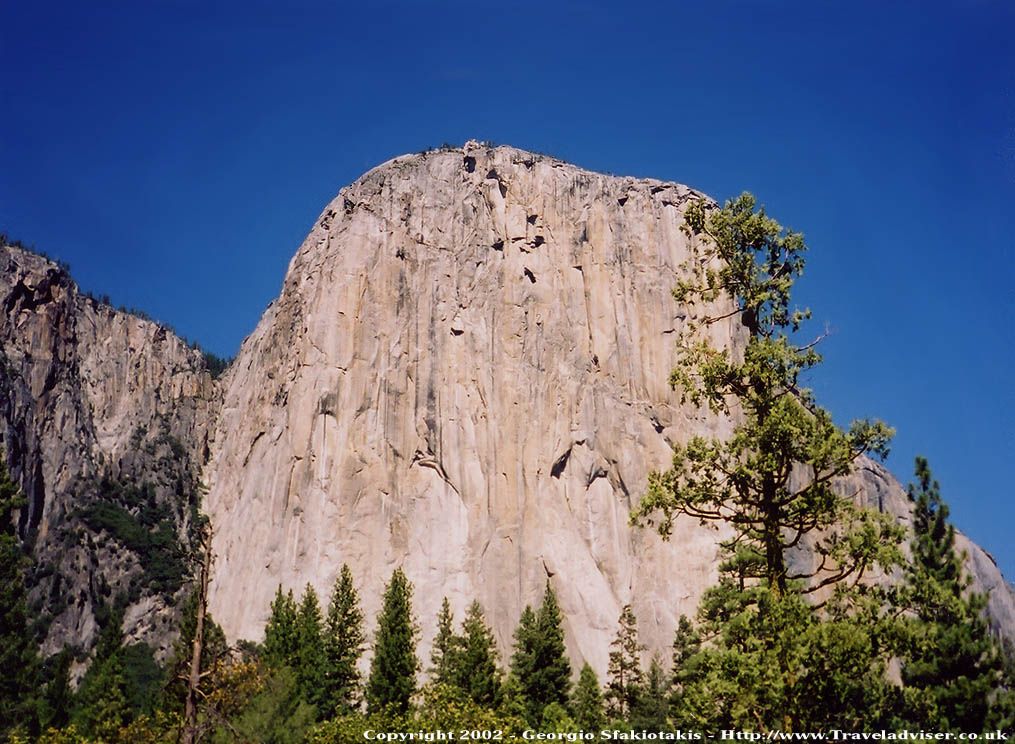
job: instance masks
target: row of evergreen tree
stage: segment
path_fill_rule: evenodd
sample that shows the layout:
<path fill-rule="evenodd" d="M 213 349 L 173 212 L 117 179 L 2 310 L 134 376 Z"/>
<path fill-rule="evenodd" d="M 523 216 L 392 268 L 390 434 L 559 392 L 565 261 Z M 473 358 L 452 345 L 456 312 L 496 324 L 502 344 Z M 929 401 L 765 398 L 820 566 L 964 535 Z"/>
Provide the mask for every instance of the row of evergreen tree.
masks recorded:
<path fill-rule="evenodd" d="M 417 656 L 418 627 L 412 608 L 413 586 L 399 568 L 386 586 L 373 640 L 369 674 L 361 674 L 361 662 L 368 645 L 365 618 L 351 570 L 343 565 L 325 609 L 309 584 L 299 598 L 279 587 L 271 606 L 262 644 L 244 643 L 230 650 L 220 629 L 209 618 L 204 640 L 200 741 L 351 741 L 368 728 L 473 727 L 508 731 L 597 731 L 605 727 L 654 731 L 744 726 L 744 721 L 709 717 L 718 697 L 756 690 L 764 654 L 741 653 L 732 657 L 737 667 L 713 668 L 715 648 L 728 642 L 711 634 L 717 625 L 705 601 L 698 621 L 680 617 L 668 669 L 656 655 L 645 668 L 635 615 L 630 604 L 620 614 L 604 687 L 587 663 L 573 681 L 559 603 L 548 581 L 540 606 L 522 611 L 506 670 L 501 666 L 495 639 L 479 602 L 472 602 L 457 629 L 447 597 L 442 603 L 426 672 Z M 880 640 L 901 663 L 901 684 L 891 682 L 884 668 L 870 667 L 871 653 L 858 653 L 853 644 L 874 634 L 854 634 L 859 625 L 835 626 L 831 617 L 816 629 L 833 635 L 812 647 L 828 658 L 812 663 L 821 676 L 802 688 L 807 724 L 821 730 L 838 726 L 860 731 L 882 727 L 967 732 L 1013 726 L 1012 668 L 985 622 L 985 598 L 970 591 L 947 510 L 925 460 L 920 459 L 910 495 L 914 502 L 915 532 L 905 581 L 896 588 L 896 620 L 878 625 Z M 75 695 L 69 688 L 67 655 L 58 656 L 55 675 L 40 698 L 49 714 L 44 742 L 173 740 L 181 724 L 184 668 L 194 636 L 196 602 L 187 605 L 173 659 L 161 671 L 121 640 L 122 613 L 112 614 L 97 646 L 91 667 Z M 4 694 L 3 727 L 29 735 L 28 697 L 9 690 Z M 795 617 L 786 627 L 805 636 L 815 631 Z M 2 648 L 30 659 L 24 644 L 4 643 Z M 803 638 L 797 638 L 793 650 L 805 654 Z M 789 704 L 772 691 L 774 702 Z"/>

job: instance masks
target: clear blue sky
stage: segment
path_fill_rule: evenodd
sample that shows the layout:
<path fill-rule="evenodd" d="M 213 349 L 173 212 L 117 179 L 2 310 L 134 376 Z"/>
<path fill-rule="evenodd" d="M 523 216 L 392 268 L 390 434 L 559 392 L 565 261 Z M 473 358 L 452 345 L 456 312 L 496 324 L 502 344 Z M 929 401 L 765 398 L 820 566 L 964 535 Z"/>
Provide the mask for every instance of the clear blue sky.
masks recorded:
<path fill-rule="evenodd" d="M 366 169 L 395 155 L 474 137 L 546 152 L 596 170 L 681 181 L 722 199 L 751 189 L 780 220 L 806 232 L 812 253 L 798 296 L 834 334 L 823 346 L 827 362 L 810 381 L 841 423 L 863 415 L 878 415 L 899 429 L 890 466 L 905 482 L 917 452 L 929 457 L 959 525 L 995 555 L 1008 577 L 1015 576 L 1013 461 L 1015 158 L 1015 5 L 1007 0 L 935 2 L 587 2 L 167 2 L 3 3 L 0 13 L 0 229 L 70 263 L 81 287 L 144 310 L 221 355 L 232 355 L 279 288 L 286 265 L 324 203 Z"/>

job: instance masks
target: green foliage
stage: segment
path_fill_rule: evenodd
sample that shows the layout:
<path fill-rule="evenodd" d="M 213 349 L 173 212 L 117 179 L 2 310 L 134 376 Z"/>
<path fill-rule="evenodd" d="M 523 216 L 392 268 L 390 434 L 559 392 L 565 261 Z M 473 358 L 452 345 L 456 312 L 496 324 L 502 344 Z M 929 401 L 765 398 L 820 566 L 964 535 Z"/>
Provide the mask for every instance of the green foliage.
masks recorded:
<path fill-rule="evenodd" d="M 899 687 L 888 679 L 887 668 L 897 650 L 900 627 L 893 615 L 887 614 L 883 598 L 872 599 L 864 597 L 846 612 L 833 605 L 825 617 L 813 616 L 806 633 L 798 642 L 802 648 L 800 673 L 793 692 L 796 708 L 795 720 L 798 730 L 827 730 L 831 728 L 859 731 L 870 731 L 889 724 L 892 716 L 902 702 Z"/>
<path fill-rule="evenodd" d="M 961 560 L 955 549 L 955 531 L 949 520 L 949 508 L 941 497 L 939 483 L 934 480 L 927 459 L 919 456 L 915 461 L 915 473 L 918 483 L 910 483 L 907 491 L 909 499 L 914 504 L 913 515 L 914 536 L 911 545 L 913 560 L 908 573 L 915 600 L 919 601 L 925 617 L 953 617 L 956 609 L 953 600 L 961 598 L 969 583 L 963 576 Z"/>
<path fill-rule="evenodd" d="M 566 655 L 561 615 L 555 594 L 547 581 L 543 601 L 537 614 L 529 606 L 524 609 L 514 636 L 514 651 L 511 662 L 511 673 L 520 685 L 521 693 L 526 705 L 528 722 L 535 725 L 542 721 L 545 707 L 553 702 L 566 707 L 570 685 L 571 667 Z"/>
<path fill-rule="evenodd" d="M 949 511 L 932 476 L 927 460 L 919 456 L 916 460 L 916 483 L 909 486 L 909 495 L 914 504 L 914 536 L 911 544 L 913 559 L 907 571 L 907 596 L 915 615 L 909 625 L 910 633 L 902 668 L 906 703 L 902 717 L 904 724 L 954 732 L 982 732 L 991 718 L 991 703 L 994 699 L 1000 707 L 1006 704 L 1003 692 L 996 692 L 1001 680 L 1001 659 L 984 617 L 986 597 L 969 591 L 970 579 L 964 575 L 961 558 L 955 548 L 955 532 L 948 520 Z"/>
<path fill-rule="evenodd" d="M 431 649 L 431 679 L 438 684 L 449 685 L 454 684 L 455 655 L 460 640 L 454 632 L 454 623 L 449 601 L 446 595 L 443 600 L 437 619 L 437 631 Z"/>
<path fill-rule="evenodd" d="M 342 716 L 315 727 L 307 740 L 313 744 L 347 744 L 364 741 L 364 732 L 430 732 L 438 730 L 501 731 L 503 740 L 520 738 L 527 725 L 522 718 L 476 704 L 459 687 L 431 682 L 423 688 L 421 704 L 413 711 L 401 712 L 392 707 L 367 713 Z"/>
<path fill-rule="evenodd" d="M 611 645 L 612 650 L 609 656 L 608 672 L 609 678 L 605 696 L 607 713 L 613 719 L 626 720 L 631 713 L 637 701 L 642 681 L 641 666 L 641 653 L 645 647 L 638 642 L 637 620 L 629 603 L 623 607 L 619 620 L 619 628 L 617 636 Z"/>
<path fill-rule="evenodd" d="M 864 731 L 886 724 L 897 701 L 897 690 L 887 680 L 886 667 L 893 654 L 896 620 L 884 610 L 884 601 L 874 589 L 871 597 L 841 591 L 831 598 L 821 615 L 797 591 L 780 595 L 763 582 L 743 589 L 731 576 L 724 576 L 718 585 L 706 591 L 699 613 L 700 629 L 681 622 L 675 643 L 671 717 L 676 725 L 700 728 L 730 728 L 760 730 L 815 731 L 832 729 Z M 699 634 L 710 641 L 699 646 Z"/>
<path fill-rule="evenodd" d="M 189 572 L 186 563 L 187 554 L 176 531 L 176 520 L 172 508 L 156 499 L 153 486 L 145 482 L 140 485 L 124 484 L 110 478 L 103 478 L 99 484 L 100 500 L 89 504 L 81 510 L 80 517 L 95 532 L 105 531 L 115 540 L 137 555 L 144 572 L 142 585 L 164 594 L 173 594 L 181 587 Z"/>
<path fill-rule="evenodd" d="M 160 701 L 162 689 L 165 681 L 164 672 L 156 661 L 151 647 L 143 643 L 136 643 L 123 647 L 118 654 L 122 664 L 127 697 L 127 706 L 134 715 L 154 712 Z"/>
<path fill-rule="evenodd" d="M 443 730 L 459 730 L 464 729 L 480 731 L 498 729 L 505 732 L 505 739 L 510 738 L 511 734 L 520 735 L 525 727 L 523 720 L 506 716 L 489 706 L 485 706 L 476 702 L 461 687 L 438 684 L 428 684 L 423 688 L 422 703 L 411 720 L 413 729 L 426 731 Z"/>
<path fill-rule="evenodd" d="M 108 738 L 102 740 L 104 744 L 133 744 L 137 742 L 144 742 L 148 744 L 179 744 L 179 732 L 182 724 L 180 718 L 176 714 L 164 712 L 160 710 L 150 715 L 146 714 L 139 716 L 126 725 L 120 728 L 115 734 L 111 732 Z"/>
<path fill-rule="evenodd" d="M 693 437 L 686 445 L 675 447 L 671 470 L 650 475 L 648 493 L 632 517 L 637 521 L 655 522 L 662 536 L 669 536 L 675 518 L 684 515 L 703 521 L 720 521 L 732 526 L 736 536 L 727 546 L 730 555 L 753 558 L 738 565 L 743 577 L 764 579 L 777 593 L 785 593 L 793 580 L 809 581 L 807 592 L 864 574 L 874 563 L 896 560 L 899 531 L 886 519 L 858 511 L 850 501 L 834 492 L 833 479 L 846 474 L 862 454 L 884 456 L 892 431 L 881 422 L 857 421 L 846 433 L 837 427 L 830 416 L 799 383 L 801 375 L 821 362 L 813 343 L 798 345 L 789 337 L 810 314 L 791 308 L 790 290 L 803 268 L 803 235 L 782 229 L 747 193 L 716 211 L 696 202 L 686 210 L 687 229 L 691 237 L 691 257 L 685 266 L 688 277 L 673 291 L 677 300 L 700 309 L 702 320 L 688 322 L 680 335 L 678 361 L 669 381 L 685 402 L 709 406 L 715 413 L 741 412 L 742 418 L 728 439 Z M 736 316 L 749 333 L 745 349 L 717 347 L 700 330 L 712 322 Z M 822 559 L 817 569 L 790 572 L 785 554 L 807 538 Z"/>
<path fill-rule="evenodd" d="M 570 714 L 566 706 L 559 702 L 555 701 L 548 704 L 543 708 L 538 730 L 542 732 L 564 734 L 575 731 L 577 727 L 576 723 Z"/>
<path fill-rule="evenodd" d="M 115 738 L 119 729 L 132 721 L 136 713 L 130 707 L 129 690 L 123 662 L 122 629 L 123 609 L 119 602 L 113 609 L 96 645 L 94 658 L 83 679 L 76 695 L 72 721 L 82 732 L 100 739 Z"/>
<path fill-rule="evenodd" d="M 297 612 L 296 623 L 296 652 L 294 661 L 297 680 L 297 690 L 302 699 L 314 705 L 323 707 L 326 703 L 325 675 L 326 665 L 323 619 L 315 590 L 308 584 L 305 589 Z"/>
<path fill-rule="evenodd" d="M 232 362 L 233 358 L 226 358 L 220 357 L 206 350 L 200 349 L 205 366 L 210 375 L 214 379 L 219 379 Z"/>
<path fill-rule="evenodd" d="M 452 615 L 449 601 L 445 596 L 438 617 L 438 627 L 431 651 L 431 683 L 438 685 L 456 688 L 473 702 L 482 706 L 494 706 L 499 699 L 500 685 L 500 674 L 497 664 L 498 656 L 492 630 L 487 626 L 481 605 L 474 601 L 467 610 L 460 635 L 454 632 Z"/>
<path fill-rule="evenodd" d="M 570 708 L 575 724 L 579 730 L 590 731 L 600 731 L 606 724 L 606 716 L 604 710 L 604 703 L 598 679 L 592 667 L 586 662 L 581 670 L 570 701 Z"/>
<path fill-rule="evenodd" d="M 363 627 L 364 619 L 359 604 L 358 594 L 354 586 L 352 574 L 348 566 L 343 564 L 340 575 L 335 584 L 329 605 L 325 629 L 325 653 L 327 662 L 324 682 L 325 698 L 324 711 L 346 713 L 358 709 L 360 701 L 360 674 L 357 667 L 366 640 Z"/>
<path fill-rule="evenodd" d="M 279 667 L 285 665 L 294 666 L 298 647 L 296 621 L 297 623 L 297 606 L 291 590 L 284 594 L 280 584 L 270 608 L 270 615 L 265 631 L 265 640 L 263 646 L 265 660 L 269 666 Z"/>
<path fill-rule="evenodd" d="M 390 707 L 379 710 L 369 711 L 365 714 L 349 713 L 325 722 L 316 726 L 308 732 L 306 741 L 310 744 L 349 744 L 366 741 L 366 731 L 385 732 L 403 732 L 413 730 L 412 718 L 408 712 L 399 712 Z"/>
<path fill-rule="evenodd" d="M 1015 731 L 1015 649 L 1008 641 L 1001 645 L 1001 678 L 992 700 L 986 728 L 990 730 Z"/>
<path fill-rule="evenodd" d="M 412 616 L 411 602 L 412 588 L 401 568 L 395 570 L 385 592 L 374 645 L 374 654 L 366 691 L 368 709 L 374 713 L 390 707 L 398 713 L 407 713 L 411 697 L 416 689 L 416 676 L 418 661 L 415 653 L 417 629 Z"/>
<path fill-rule="evenodd" d="M 684 705 L 684 689 L 698 678 L 698 665 L 700 661 L 701 638 L 691 621 L 685 615 L 681 615 L 678 621 L 672 648 L 671 693 L 671 703 L 672 717 L 678 727 L 686 725 L 680 719 L 679 714 Z"/>
<path fill-rule="evenodd" d="M 500 702 L 497 709 L 501 718 L 522 721 L 528 726 L 529 708 L 522 685 L 515 673 L 511 671 L 505 678 L 500 691 Z"/>
<path fill-rule="evenodd" d="M 720 583 L 706 592 L 699 609 L 699 628 L 682 620 L 674 647 L 673 720 L 694 727 L 781 730 L 859 729 L 885 719 L 894 702 L 885 671 L 897 633 L 883 594 L 860 583 L 875 565 L 889 570 L 901 561 L 902 529 L 887 516 L 859 508 L 835 490 L 835 480 L 848 474 L 861 455 L 885 456 L 891 430 L 879 421 L 859 421 L 843 432 L 800 382 L 821 360 L 813 342 L 800 344 L 793 338 L 810 312 L 792 308 L 791 288 L 803 270 L 806 247 L 801 234 L 785 230 L 746 194 L 716 210 L 696 202 L 686 211 L 691 256 L 673 296 L 691 309 L 691 319 L 680 333 L 677 364 L 669 380 L 684 402 L 706 407 L 737 422 L 728 439 L 693 437 L 686 445 L 675 447 L 671 470 L 650 475 L 648 493 L 632 516 L 635 522 L 653 522 L 667 538 L 677 517 L 724 523 L 734 534 L 725 543 Z M 747 333 L 746 345 L 715 346 L 702 328 L 726 318 L 737 318 Z M 817 558 L 816 565 L 791 560 L 792 552 L 804 546 Z M 823 597 L 819 603 L 804 601 L 811 594 Z"/>
<path fill-rule="evenodd" d="M 211 740 L 217 744 L 230 744 L 237 741 L 270 744 L 300 744 L 306 740 L 316 718 L 316 709 L 300 697 L 297 674 L 289 667 L 277 667 L 263 681 L 263 686 L 228 719 L 228 725 L 220 725 L 215 730 Z"/>
<path fill-rule="evenodd" d="M 51 728 L 59 728 L 68 724 L 73 701 L 73 693 L 70 682 L 70 670 L 73 657 L 69 650 L 67 647 L 47 661 L 47 675 L 49 680 L 46 684 L 41 711 L 41 728 L 45 730 Z"/>
<path fill-rule="evenodd" d="M 16 534 L 15 511 L 25 503 L 17 485 L 10 478 L 3 458 L 0 454 L 0 668 L 3 672 L 0 676 L 0 737 L 18 730 L 28 734 L 38 733 L 38 708 L 39 662 L 34 640 L 30 631 L 25 578 L 28 562 L 18 543 Z"/>
<path fill-rule="evenodd" d="M 668 722 L 670 683 L 664 670 L 658 658 L 653 656 L 643 684 L 637 688 L 637 696 L 632 706 L 629 720 L 633 729 L 660 732 L 668 730 Z"/>
<path fill-rule="evenodd" d="M 462 627 L 462 633 L 455 656 L 453 678 L 456 684 L 468 697 L 471 701 L 481 706 L 492 706 L 499 700 L 500 684 L 500 673 L 497 665 L 498 657 L 495 640 L 491 629 L 487 626 L 481 605 L 475 600 L 468 608 Z"/>

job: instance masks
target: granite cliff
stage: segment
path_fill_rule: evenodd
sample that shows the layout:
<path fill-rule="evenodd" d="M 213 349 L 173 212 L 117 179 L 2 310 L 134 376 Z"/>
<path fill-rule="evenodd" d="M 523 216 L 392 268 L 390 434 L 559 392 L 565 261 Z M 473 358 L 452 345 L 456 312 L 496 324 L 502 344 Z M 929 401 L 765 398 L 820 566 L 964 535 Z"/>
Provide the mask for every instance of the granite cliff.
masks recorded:
<path fill-rule="evenodd" d="M 172 640 L 174 606 L 187 582 L 191 524 L 200 499 L 198 478 L 207 453 L 209 428 L 214 420 L 216 392 L 201 355 L 162 326 L 80 293 L 64 268 L 40 256 L 10 245 L 0 248 L 0 445 L 28 501 L 20 513 L 19 534 L 33 550 L 32 609 L 48 623 L 43 652 L 54 653 L 66 643 L 87 649 L 96 639 L 100 615 L 109 612 L 120 595 L 125 603 L 124 624 L 127 642 L 145 641 L 164 657 Z"/>
<path fill-rule="evenodd" d="M 133 587 L 128 632 L 166 648 L 164 626 L 175 587 L 154 581 L 96 504 L 110 504 L 139 519 L 155 507 L 185 553 L 199 474 L 207 491 L 203 504 L 215 527 L 211 610 L 231 638 L 259 638 L 275 588 L 313 586 L 326 597 L 342 563 L 351 565 L 370 618 L 392 569 L 402 565 L 413 583 L 425 659 L 442 596 L 448 595 L 459 617 L 474 597 L 483 604 L 504 651 L 524 604 L 537 602 L 547 579 L 554 585 L 565 613 L 570 653 L 603 673 L 622 604 L 632 603 L 648 648 L 666 652 L 678 615 L 691 612 L 716 575 L 718 532 L 693 520 L 679 521 L 669 542 L 627 524 L 630 509 L 644 489 L 648 471 L 667 466 L 671 444 L 697 433 L 724 434 L 730 422 L 679 404 L 667 384 L 676 333 L 688 318 L 671 294 L 688 247 L 681 227 L 686 203 L 702 195 L 676 183 L 601 175 L 520 150 L 469 143 L 464 147 L 395 158 L 343 189 L 323 212 L 291 262 L 281 291 L 220 381 L 211 379 L 198 354 L 165 330 L 82 297 L 60 268 L 16 249 L 3 249 L 0 332 L 5 373 L 0 389 L 0 427 L 14 472 L 33 499 L 23 516 L 21 530 L 50 574 L 36 578 L 35 598 L 55 603 L 48 644 L 90 641 L 103 584 Z M 866 460 L 842 486 L 869 505 L 908 521 L 910 505 L 897 481 L 881 467 Z M 990 591 L 992 622 L 1005 635 L 1015 636 L 1014 594 L 984 551 L 960 538 L 978 587 Z M 742 330 L 732 322 L 709 327 L 717 344 L 743 344 Z M 147 484 L 145 503 L 126 484 Z"/>
<path fill-rule="evenodd" d="M 692 614 L 702 591 L 716 579 L 718 533 L 689 519 L 679 522 L 670 542 L 628 525 L 629 510 L 644 488 L 648 471 L 668 465 L 671 444 L 695 433 L 724 433 L 730 423 L 679 404 L 666 382 L 674 360 L 674 335 L 687 317 L 671 294 L 687 251 L 682 210 L 699 193 L 677 184 L 602 175 L 520 150 L 469 143 L 464 147 L 393 159 L 363 176 L 329 203 L 291 263 L 280 295 L 247 340 L 223 383 L 223 403 L 209 467 L 207 509 L 216 527 L 212 611 L 231 636 L 256 636 L 263 625 L 271 596 L 279 584 L 298 590 L 308 582 L 325 596 L 344 561 L 358 576 L 370 616 L 392 569 L 401 564 L 415 585 L 425 655 L 443 594 L 460 615 L 474 597 L 483 604 L 504 650 L 524 604 L 536 602 L 548 578 L 566 615 L 570 652 L 603 672 L 622 605 L 632 603 L 648 648 L 665 651 L 680 613 Z M 907 519 L 910 505 L 898 483 L 879 466 L 865 461 L 847 485 L 868 503 Z M 1012 628 L 1011 595 L 987 557 L 971 547 L 973 564 L 984 586 L 997 586 L 996 617 Z M 732 322 L 710 326 L 717 343 L 743 344 L 741 328 Z"/>

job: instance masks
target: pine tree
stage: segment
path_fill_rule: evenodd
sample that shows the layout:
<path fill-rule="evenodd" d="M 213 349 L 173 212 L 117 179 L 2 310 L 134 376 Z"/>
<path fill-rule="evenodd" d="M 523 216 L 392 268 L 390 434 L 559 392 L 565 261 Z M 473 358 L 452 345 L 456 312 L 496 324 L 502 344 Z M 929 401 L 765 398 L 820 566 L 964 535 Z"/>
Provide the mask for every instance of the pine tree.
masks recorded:
<path fill-rule="evenodd" d="M 1005 640 L 1000 643 L 1001 661 L 1001 679 L 992 702 L 987 724 L 987 730 L 1015 731 L 1015 648 L 1010 641 Z"/>
<path fill-rule="evenodd" d="M 562 616 L 555 592 L 547 581 L 541 606 L 537 618 L 537 625 L 540 641 L 540 652 L 537 656 L 542 679 L 541 686 L 547 702 L 556 702 L 566 706 L 570 685 L 571 669 L 566 650 Z"/>
<path fill-rule="evenodd" d="M 366 691 L 368 708 L 371 713 L 380 712 L 389 708 L 402 715 L 408 711 L 411 697 L 416 689 L 416 674 L 419 664 L 415 652 L 417 630 L 412 615 L 411 603 L 412 587 L 401 568 L 395 570 L 386 588 L 374 644 L 374 654 Z"/>
<path fill-rule="evenodd" d="M 272 667 L 295 666 L 297 647 L 297 606 L 291 590 L 284 594 L 280 584 L 271 606 L 271 613 L 265 630 L 264 653 L 266 662 Z"/>
<path fill-rule="evenodd" d="M 636 688 L 636 699 L 631 708 L 630 723 L 633 729 L 660 732 L 667 730 L 668 722 L 670 687 L 666 674 L 658 658 L 654 656 L 651 660 L 644 682 Z"/>
<path fill-rule="evenodd" d="M 44 730 L 48 728 L 60 728 L 68 724 L 73 701 L 73 692 L 71 687 L 70 670 L 73 658 L 69 648 L 65 647 L 62 651 L 49 659 L 48 663 L 50 667 L 49 678 L 45 691 L 41 727 Z"/>
<path fill-rule="evenodd" d="M 511 689 L 525 705 L 525 718 L 533 724 L 539 721 L 539 716 L 533 715 L 537 705 L 533 703 L 530 693 L 530 685 L 535 676 L 537 661 L 536 655 L 538 630 L 536 614 L 528 604 L 522 612 L 515 630 L 513 652 L 510 664 L 510 672 L 508 681 Z"/>
<path fill-rule="evenodd" d="M 94 694 L 87 698 L 86 729 L 100 740 L 118 738 L 118 731 L 132 720 L 127 698 L 128 694 L 122 660 L 119 654 L 115 654 L 101 664 L 99 671 L 93 678 L 93 685 L 90 689 Z"/>
<path fill-rule="evenodd" d="M 644 646 L 638 643 L 637 621 L 630 604 L 623 607 L 619 620 L 619 628 L 617 636 L 611 645 L 608 668 L 609 680 L 605 697 L 608 715 L 618 720 L 627 720 L 637 699 L 642 680 L 640 656 Z"/>
<path fill-rule="evenodd" d="M 197 632 L 197 617 L 200 598 L 196 589 L 188 597 L 183 605 L 179 628 L 179 636 L 173 646 L 173 653 L 167 665 L 168 678 L 162 704 L 167 711 L 184 712 L 193 654 L 194 639 Z M 220 663 L 227 657 L 229 648 L 223 630 L 213 619 L 210 614 L 206 614 L 203 626 L 203 636 L 199 666 L 199 677 L 206 678 L 211 675 L 213 667 Z"/>
<path fill-rule="evenodd" d="M 326 706 L 329 711 L 345 714 L 358 709 L 360 700 L 358 662 L 362 654 L 365 642 L 362 611 L 359 606 L 359 598 L 353 583 L 352 572 L 344 563 L 331 596 L 326 623 L 325 648 L 327 663 L 325 676 Z"/>
<path fill-rule="evenodd" d="M 307 583 L 297 611 L 295 668 L 298 692 L 303 700 L 313 705 L 322 707 L 326 704 L 324 684 L 325 672 L 325 656 L 323 630 L 323 620 L 316 591 Z"/>
<path fill-rule="evenodd" d="M 454 684 L 455 656 L 460 640 L 455 634 L 453 624 L 453 618 L 448 598 L 444 596 L 438 616 L 437 631 L 431 650 L 431 678 L 435 683 L 449 685 Z"/>
<path fill-rule="evenodd" d="M 606 716 L 604 710 L 604 703 L 597 676 L 591 666 L 587 662 L 582 668 L 570 702 L 570 706 L 575 723 L 582 731 L 593 732 L 602 730 L 606 723 Z"/>
<path fill-rule="evenodd" d="M 501 687 L 499 704 L 497 708 L 498 717 L 502 720 L 520 722 L 525 722 L 525 726 L 528 726 L 529 709 L 522 684 L 513 670 L 506 677 Z"/>
<path fill-rule="evenodd" d="M 908 570 L 907 587 L 916 618 L 912 625 L 911 643 L 902 668 L 908 722 L 913 725 L 951 732 L 982 732 L 990 715 L 990 703 L 999 684 L 1001 668 L 998 650 L 991 638 L 985 617 L 986 597 L 969 591 L 971 580 L 963 573 L 962 560 L 955 547 L 955 531 L 949 520 L 949 509 L 941 497 L 939 485 L 933 478 L 926 458 L 918 457 L 916 461 L 916 483 L 909 486 L 909 497 L 914 503 L 914 536 L 912 542 L 912 562 Z"/>
<path fill-rule="evenodd" d="M 186 634 L 189 646 L 184 646 L 185 672 L 178 677 L 186 683 L 184 697 L 182 730 L 180 738 L 181 744 L 195 744 L 200 735 L 198 725 L 202 697 L 207 701 L 207 694 L 202 685 L 202 678 L 217 669 L 225 654 L 224 647 L 220 656 L 211 653 L 213 623 L 207 611 L 213 554 L 211 549 L 212 535 L 210 524 L 206 519 L 199 518 L 196 525 L 200 535 L 200 547 L 195 556 L 199 565 L 197 585 L 191 595 L 193 611 L 191 627 Z M 191 624 L 191 617 L 187 617 L 187 623 Z"/>
<path fill-rule="evenodd" d="M 537 614 L 530 607 L 526 607 L 521 616 L 515 635 L 515 643 L 511 666 L 512 673 L 519 682 L 528 710 L 528 720 L 535 726 L 542 722 L 544 708 L 552 702 L 564 707 L 568 701 L 571 669 L 566 654 L 561 616 L 555 593 L 547 581 L 543 601 Z"/>
<path fill-rule="evenodd" d="M 82 730 L 99 738 L 115 738 L 116 732 L 133 718 L 128 703 L 128 692 L 121 655 L 123 650 L 122 638 L 123 606 L 118 599 L 106 620 L 95 648 L 93 660 L 82 681 L 75 699 L 75 709 L 71 718 Z"/>
<path fill-rule="evenodd" d="M 491 629 L 487 626 L 482 608 L 478 601 L 474 601 L 468 609 L 463 624 L 457 652 L 454 656 L 452 679 L 474 702 L 482 706 L 492 707 L 499 698 L 500 674 L 497 665 L 497 655 L 496 644 Z"/>
<path fill-rule="evenodd" d="M 675 299 L 701 312 L 680 331 L 677 364 L 669 379 L 684 403 L 705 406 L 725 416 L 739 409 L 742 419 L 728 439 L 692 437 L 687 445 L 675 447 L 671 470 L 650 475 L 648 493 L 635 512 L 635 519 L 655 522 L 662 536 L 669 536 L 675 518 L 681 515 L 704 521 L 726 522 L 737 535 L 727 546 L 730 558 L 752 557 L 737 568 L 746 579 L 760 579 L 777 598 L 788 592 L 793 581 L 805 583 L 793 590 L 809 593 L 862 574 L 881 558 L 896 557 L 878 548 L 899 541 L 890 520 L 857 510 L 851 500 L 836 493 L 832 480 L 847 474 L 861 455 L 886 456 L 892 430 L 879 421 L 856 421 L 847 433 L 836 426 L 831 416 L 800 383 L 800 377 L 822 361 L 813 343 L 797 344 L 792 337 L 811 313 L 791 307 L 790 289 L 803 270 L 806 247 L 802 234 L 786 230 L 757 207 L 753 196 L 746 194 L 716 210 L 700 202 L 688 206 L 685 216 L 692 257 L 685 265 L 687 276 L 674 290 Z M 716 347 L 702 329 L 723 318 L 737 318 L 747 333 L 746 348 Z M 791 569 L 786 554 L 807 538 L 816 554 L 823 557 L 815 569 Z"/>
<path fill-rule="evenodd" d="M 670 703 L 672 716 L 678 727 L 683 726 L 683 693 L 685 688 L 697 680 L 697 664 L 699 660 L 698 654 L 701 647 L 701 641 L 700 636 L 689 619 L 685 615 L 681 615 L 676 629 L 672 648 L 671 693 Z"/>
<path fill-rule="evenodd" d="M 0 737 L 19 728 L 25 733 L 36 734 L 38 721 L 38 701 L 36 697 L 39 679 L 39 662 L 36 647 L 30 631 L 25 574 L 27 559 L 19 544 L 16 532 L 16 512 L 25 502 L 16 484 L 11 480 L 5 464 L 5 459 L 0 452 L 0 671 Z"/>
<path fill-rule="evenodd" d="M 675 446 L 671 469 L 650 475 L 648 493 L 632 516 L 636 522 L 652 522 L 666 539 L 678 517 L 726 524 L 734 536 L 725 542 L 720 584 L 706 592 L 698 612 L 701 629 L 712 642 L 696 654 L 696 682 L 681 689 L 682 706 L 692 725 L 795 730 L 802 720 L 821 723 L 850 719 L 855 711 L 842 710 L 840 699 L 806 700 L 807 664 L 808 645 L 822 642 L 817 606 L 804 600 L 818 592 L 835 597 L 841 617 L 867 613 L 868 593 L 852 589 L 875 565 L 889 569 L 901 560 L 902 529 L 886 515 L 858 508 L 850 498 L 835 491 L 835 480 L 848 474 L 862 455 L 885 456 L 892 431 L 879 421 L 858 421 L 843 432 L 800 380 L 821 361 L 814 342 L 800 343 L 795 337 L 810 311 L 793 309 L 789 292 L 803 269 L 806 247 L 801 234 L 785 230 L 746 194 L 717 209 L 698 201 L 685 209 L 690 257 L 673 296 L 692 310 L 679 336 L 678 359 L 669 381 L 684 403 L 705 407 L 737 421 L 729 438 L 692 437 L 686 445 Z M 876 641 L 873 627 L 854 624 L 833 635 L 840 641 L 847 637 L 853 672 L 883 677 L 888 650 Z M 745 330 L 746 343 L 715 346 L 705 328 L 730 317 Z M 792 552 L 805 544 L 818 560 L 813 564 L 790 560 Z M 850 685 L 848 674 L 841 672 L 825 692 Z"/>

